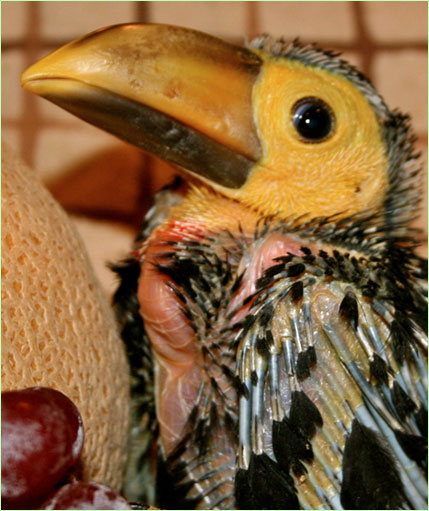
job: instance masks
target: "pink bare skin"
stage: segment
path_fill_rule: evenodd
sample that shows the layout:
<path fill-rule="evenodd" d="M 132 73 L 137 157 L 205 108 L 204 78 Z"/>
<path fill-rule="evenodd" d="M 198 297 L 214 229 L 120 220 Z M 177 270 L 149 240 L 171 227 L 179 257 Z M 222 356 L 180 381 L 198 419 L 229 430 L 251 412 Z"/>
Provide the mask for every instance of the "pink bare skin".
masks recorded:
<path fill-rule="evenodd" d="M 166 453 L 170 454 L 181 439 L 183 429 L 197 399 L 201 383 L 204 377 L 202 356 L 196 335 L 189 321 L 181 311 L 183 304 L 171 288 L 171 279 L 159 272 L 154 263 L 166 262 L 162 257 L 163 252 L 171 251 L 171 246 L 167 247 L 161 242 L 168 240 L 203 239 L 201 226 L 196 227 L 192 234 L 186 225 L 186 231 L 175 222 L 165 228 L 154 231 L 147 243 L 144 253 L 144 260 L 138 290 L 138 297 L 147 332 L 151 342 L 157 363 L 155 368 L 157 412 L 162 442 Z M 233 322 L 243 319 L 248 312 L 251 302 L 240 308 L 242 301 L 256 291 L 256 282 L 267 268 L 277 263 L 276 258 L 287 254 L 304 255 L 300 248 L 303 244 L 297 239 L 278 233 L 272 233 L 262 240 L 256 242 L 251 250 L 244 255 L 238 268 L 238 274 L 244 273 L 242 283 L 230 302 L 226 314 L 236 310 Z M 221 387 L 225 387 L 226 382 L 218 381 Z M 223 378 L 219 373 L 219 381 Z"/>
<path fill-rule="evenodd" d="M 238 274 L 244 273 L 241 287 L 231 301 L 228 312 L 231 312 L 240 306 L 240 303 L 256 291 L 256 282 L 268 268 L 279 263 L 274 259 L 288 254 L 292 254 L 301 256 L 305 254 L 300 249 L 302 242 L 291 238 L 280 233 L 273 233 L 266 238 L 255 243 L 254 249 L 246 256 L 242 259 L 238 269 Z M 251 305 L 251 302 L 238 309 L 234 317 L 235 321 L 239 321 L 246 316 Z"/>
<path fill-rule="evenodd" d="M 195 332 L 180 310 L 181 302 L 169 286 L 170 278 L 160 273 L 153 264 L 161 260 L 156 255 L 166 251 L 165 246 L 159 243 L 156 235 L 154 240 L 149 242 L 146 252 L 138 289 L 138 297 L 147 332 L 152 344 L 157 361 L 155 376 L 156 380 L 157 412 L 163 444 L 167 453 L 171 452 L 180 439 L 180 434 L 195 402 L 201 379 L 201 364 L 199 364 L 199 352 L 197 348 Z"/>

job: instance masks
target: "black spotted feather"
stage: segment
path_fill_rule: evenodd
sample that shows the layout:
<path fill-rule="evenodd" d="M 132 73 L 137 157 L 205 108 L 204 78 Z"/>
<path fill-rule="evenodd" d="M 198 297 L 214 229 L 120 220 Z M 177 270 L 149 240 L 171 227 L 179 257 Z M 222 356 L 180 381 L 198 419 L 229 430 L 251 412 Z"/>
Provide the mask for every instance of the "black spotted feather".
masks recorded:
<path fill-rule="evenodd" d="M 169 245 L 170 260 L 160 263 L 159 270 L 168 274 L 198 337 L 204 357 L 207 379 L 202 386 L 181 443 L 173 455 L 161 461 L 164 484 L 158 504 L 171 507 L 173 494 L 176 507 L 278 509 L 364 509 L 423 508 L 426 497 L 426 443 L 421 426 L 427 391 L 425 334 L 415 319 L 424 303 L 419 288 L 417 259 L 411 251 L 401 248 L 402 270 L 380 263 L 395 260 L 392 244 L 379 249 L 359 256 L 338 250 L 313 252 L 305 246 L 304 257 L 290 254 L 280 257 L 258 280 L 255 294 L 245 300 L 250 306 L 248 315 L 238 323 L 231 322 L 235 313 L 226 314 L 228 305 L 240 286 L 239 264 L 257 243 L 275 233 L 299 235 L 311 242 L 320 238 L 325 225 L 301 225 L 302 234 L 295 222 L 267 223 L 248 240 L 219 231 L 200 243 L 178 242 L 176 246 Z M 379 474 L 370 486 L 361 486 L 376 465 L 385 473 L 388 481 L 399 481 L 393 495 Z M 236 398 L 222 393 L 215 376 L 217 369 L 231 382 Z M 407 283 L 407 302 L 398 295 L 400 288 L 391 285 L 391 278 Z M 220 451 L 225 454 L 222 466 L 215 465 Z M 371 501 L 370 494 L 376 489 L 377 498 Z M 361 439 L 368 442 L 357 452 Z M 257 483 L 258 491 L 248 486 Z M 235 485 L 232 491 L 230 484 L 235 477 Z"/>

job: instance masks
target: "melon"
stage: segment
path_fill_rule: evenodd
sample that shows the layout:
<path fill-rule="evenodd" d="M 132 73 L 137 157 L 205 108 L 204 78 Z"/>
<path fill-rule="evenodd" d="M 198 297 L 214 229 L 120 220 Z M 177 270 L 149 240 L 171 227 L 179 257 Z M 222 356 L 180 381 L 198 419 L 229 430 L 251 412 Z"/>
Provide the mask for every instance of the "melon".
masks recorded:
<path fill-rule="evenodd" d="M 129 424 L 129 370 L 123 345 L 119 335 L 113 312 L 95 276 L 83 244 L 66 213 L 45 188 L 35 172 L 27 167 L 7 146 L 2 146 L 2 227 L 1 236 L 2 288 L 2 345 L 1 374 L 2 390 L 13 390 L 36 386 L 50 387 L 65 393 L 76 405 L 82 414 L 85 430 L 85 439 L 82 457 L 82 475 L 84 480 L 91 480 L 107 484 L 118 490 L 121 488 L 127 453 L 127 436 Z"/>

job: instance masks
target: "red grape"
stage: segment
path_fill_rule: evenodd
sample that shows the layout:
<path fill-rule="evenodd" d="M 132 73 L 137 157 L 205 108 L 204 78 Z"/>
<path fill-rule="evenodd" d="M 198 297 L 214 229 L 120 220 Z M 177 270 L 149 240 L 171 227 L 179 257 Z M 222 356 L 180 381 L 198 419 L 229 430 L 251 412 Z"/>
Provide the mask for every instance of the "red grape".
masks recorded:
<path fill-rule="evenodd" d="M 1 487 L 2 509 L 29 509 L 38 507 L 79 458 L 84 440 L 83 424 L 79 411 L 69 398 L 60 392 L 49 388 L 36 387 L 17 391 L 2 392 L 1 412 L 2 416 L 1 433 L 2 478 Z"/>
<path fill-rule="evenodd" d="M 49 498 L 40 509 L 61 510 L 128 510 L 132 509 L 127 501 L 112 489 L 102 484 L 96 483 L 75 482 L 65 485 Z"/>

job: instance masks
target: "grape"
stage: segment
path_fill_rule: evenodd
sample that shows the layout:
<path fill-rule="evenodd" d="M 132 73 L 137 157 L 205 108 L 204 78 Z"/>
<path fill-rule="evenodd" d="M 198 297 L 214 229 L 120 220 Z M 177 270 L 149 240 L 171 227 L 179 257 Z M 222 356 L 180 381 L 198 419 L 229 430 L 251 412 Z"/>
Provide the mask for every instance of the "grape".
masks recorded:
<path fill-rule="evenodd" d="M 1 433 L 2 478 L 1 489 L 2 509 L 36 509 L 79 458 L 83 444 L 84 436 L 82 419 L 76 407 L 69 398 L 60 392 L 49 388 L 35 387 L 17 391 L 2 392 L 1 412 L 2 416 Z"/>
<path fill-rule="evenodd" d="M 40 509 L 61 510 L 128 510 L 132 509 L 128 502 L 111 488 L 101 484 L 92 482 L 88 483 L 82 482 L 76 482 L 65 485 L 49 498 Z"/>

